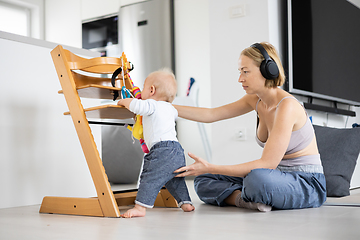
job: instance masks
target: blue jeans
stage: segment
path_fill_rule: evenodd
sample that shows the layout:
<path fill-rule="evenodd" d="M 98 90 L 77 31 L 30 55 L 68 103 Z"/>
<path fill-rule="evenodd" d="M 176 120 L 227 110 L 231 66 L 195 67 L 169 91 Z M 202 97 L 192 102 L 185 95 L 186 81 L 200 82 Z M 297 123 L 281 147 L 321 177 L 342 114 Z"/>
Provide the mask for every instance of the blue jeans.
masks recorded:
<path fill-rule="evenodd" d="M 318 207 L 322 205 L 326 199 L 326 185 L 324 173 L 313 173 L 297 171 L 287 172 L 278 170 L 266 169 L 254 169 L 245 178 L 220 175 L 206 174 L 196 177 L 194 181 L 195 190 L 202 201 L 208 204 L 223 206 L 227 205 L 224 201 L 230 194 L 236 190 L 240 190 L 242 199 L 247 202 L 263 203 L 277 209 L 294 209 Z"/>
<path fill-rule="evenodd" d="M 189 203 L 192 204 L 184 178 L 174 177 L 178 175 L 173 172 L 181 167 L 185 166 L 185 160 L 184 151 L 179 142 L 173 141 L 163 141 L 158 143 L 157 143 L 151 148 L 149 153 L 145 155 L 144 159 L 143 170 L 140 177 L 140 183 L 135 203 L 148 208 L 153 207 L 156 198 L 159 192 L 164 185 L 170 193 L 176 200 L 180 206 L 185 203 Z"/>

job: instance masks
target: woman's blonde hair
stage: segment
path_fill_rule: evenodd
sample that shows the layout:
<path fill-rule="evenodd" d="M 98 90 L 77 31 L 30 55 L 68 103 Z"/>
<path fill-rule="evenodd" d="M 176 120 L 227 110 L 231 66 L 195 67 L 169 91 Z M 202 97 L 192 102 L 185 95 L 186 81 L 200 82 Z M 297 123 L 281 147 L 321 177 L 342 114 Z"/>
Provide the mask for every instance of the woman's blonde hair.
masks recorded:
<path fill-rule="evenodd" d="M 278 54 L 274 46 L 269 43 L 265 42 L 261 42 L 260 44 L 262 45 L 267 52 L 271 59 L 275 61 L 278 67 L 279 71 L 279 76 L 275 79 L 266 79 L 265 84 L 266 87 L 270 88 L 274 88 L 278 86 L 282 86 L 284 84 L 285 80 L 285 75 L 283 67 Z M 261 52 L 255 47 L 248 47 L 241 52 L 241 55 L 246 56 L 252 59 L 259 68 L 261 64 L 264 59 L 265 59 Z"/>

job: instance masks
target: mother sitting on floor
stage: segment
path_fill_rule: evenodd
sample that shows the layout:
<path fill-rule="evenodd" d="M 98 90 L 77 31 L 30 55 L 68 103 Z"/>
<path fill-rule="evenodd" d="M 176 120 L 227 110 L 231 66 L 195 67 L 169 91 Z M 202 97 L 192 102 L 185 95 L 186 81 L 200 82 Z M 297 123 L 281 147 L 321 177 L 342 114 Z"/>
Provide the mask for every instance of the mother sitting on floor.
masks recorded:
<path fill-rule="evenodd" d="M 221 206 L 230 205 L 257 210 L 265 212 L 273 209 L 294 209 L 316 207 L 322 206 L 326 199 L 326 184 L 313 127 L 303 107 L 292 95 L 278 87 L 284 83 L 285 79 L 284 70 L 276 50 L 271 44 L 263 42 L 254 44 L 250 47 L 243 50 L 239 58 L 238 67 L 240 74 L 238 81 L 246 92 L 245 96 L 235 102 L 215 108 L 201 108 L 182 106 L 176 106 L 180 117 L 200 122 L 214 122 L 239 116 L 255 110 L 257 114 L 257 130 L 256 139 L 259 145 L 264 148 L 261 158 L 256 160 L 235 165 L 213 165 L 189 152 L 189 156 L 195 160 L 193 164 L 176 170 L 179 177 L 190 176 L 197 176 L 194 181 L 196 191 L 200 199 L 206 203 Z"/>

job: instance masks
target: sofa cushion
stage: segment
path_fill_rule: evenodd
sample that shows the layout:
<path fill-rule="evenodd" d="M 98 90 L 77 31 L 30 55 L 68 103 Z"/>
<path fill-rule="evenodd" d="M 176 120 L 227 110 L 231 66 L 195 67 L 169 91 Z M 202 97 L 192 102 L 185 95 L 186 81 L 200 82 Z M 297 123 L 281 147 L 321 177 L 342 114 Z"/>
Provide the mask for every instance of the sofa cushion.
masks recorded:
<path fill-rule="evenodd" d="M 342 129 L 318 126 L 314 126 L 317 142 L 326 180 L 327 197 L 340 197 L 350 195 L 350 190 L 349 192 L 351 178 L 360 152 L 360 128 Z"/>

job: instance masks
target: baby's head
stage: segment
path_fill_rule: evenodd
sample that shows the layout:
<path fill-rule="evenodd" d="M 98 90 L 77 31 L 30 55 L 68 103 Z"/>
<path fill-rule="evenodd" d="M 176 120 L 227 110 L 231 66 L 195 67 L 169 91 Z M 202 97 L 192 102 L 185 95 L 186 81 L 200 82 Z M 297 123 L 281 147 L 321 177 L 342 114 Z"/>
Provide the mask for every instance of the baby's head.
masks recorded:
<path fill-rule="evenodd" d="M 170 69 L 165 68 L 160 70 L 150 73 L 146 79 L 145 80 L 144 84 L 144 88 L 141 95 L 142 95 L 142 99 L 147 99 L 151 97 L 152 98 L 156 100 L 166 101 L 171 103 L 174 99 L 176 95 L 177 91 L 177 85 L 176 80 L 174 75 Z"/>

